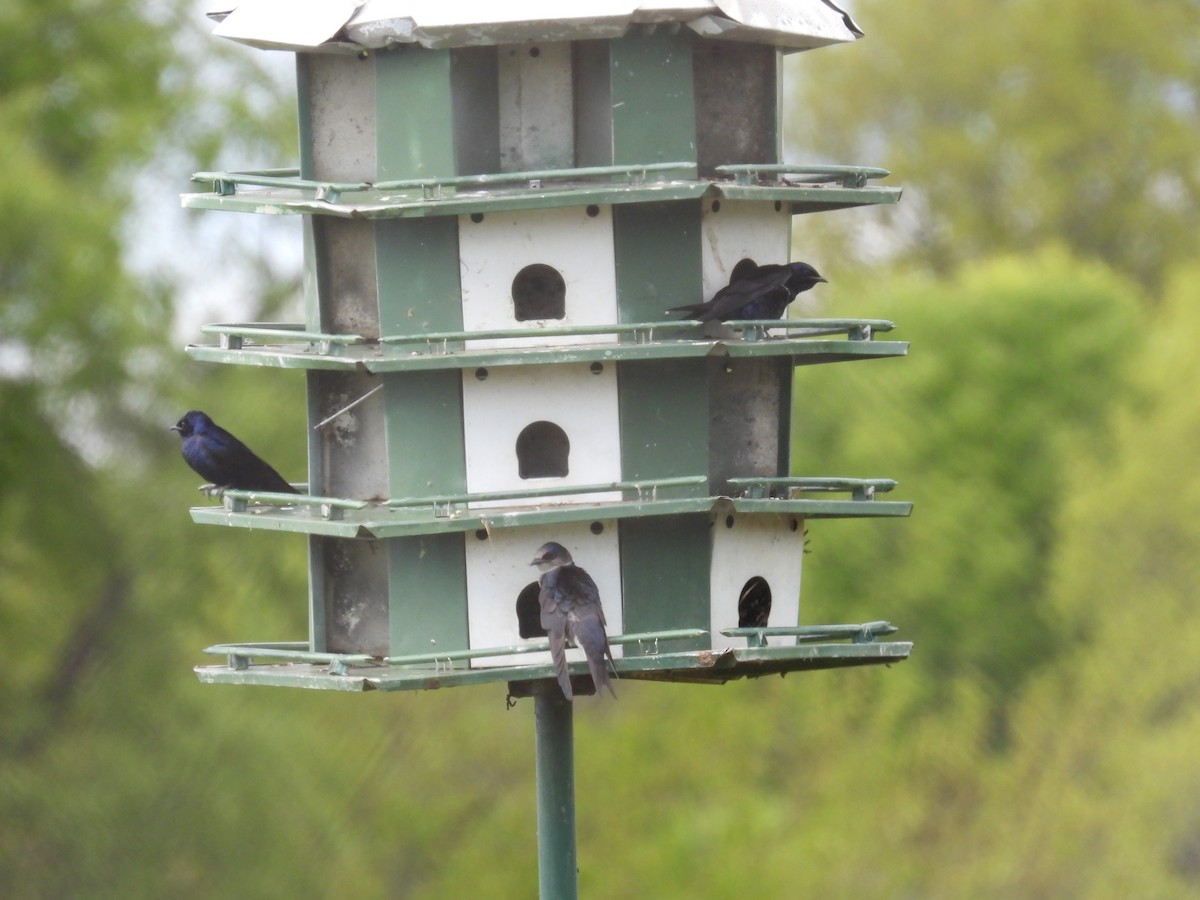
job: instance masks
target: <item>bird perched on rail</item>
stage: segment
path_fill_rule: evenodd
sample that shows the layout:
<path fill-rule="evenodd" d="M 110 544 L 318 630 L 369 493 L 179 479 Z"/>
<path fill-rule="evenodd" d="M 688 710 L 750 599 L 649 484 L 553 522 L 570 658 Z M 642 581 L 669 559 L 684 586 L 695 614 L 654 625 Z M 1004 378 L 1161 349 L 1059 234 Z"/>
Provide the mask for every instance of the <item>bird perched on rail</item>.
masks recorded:
<path fill-rule="evenodd" d="M 613 660 L 605 629 L 605 621 L 597 586 L 586 570 L 575 565 L 569 551 L 557 542 L 548 542 L 539 548 L 530 564 L 539 567 L 541 622 L 549 637 L 551 655 L 557 679 L 566 699 L 573 700 L 573 694 L 565 651 L 568 644 L 580 646 L 584 651 L 596 691 L 606 687 L 615 698 L 615 691 L 611 684 L 606 662 Z"/>
<path fill-rule="evenodd" d="M 714 321 L 779 319 L 797 295 L 812 288 L 818 283 L 827 282 L 811 265 L 803 262 L 781 264 L 755 265 L 752 260 L 742 260 L 733 270 L 729 284 L 721 289 L 708 302 L 671 308 L 668 312 L 685 312 L 684 318 L 704 322 Z"/>
<path fill-rule="evenodd" d="M 188 411 L 170 430 L 178 431 L 182 439 L 181 449 L 183 457 L 191 468 L 218 488 L 281 493 L 300 493 L 273 468 L 232 435 L 216 424 L 203 411 Z"/>

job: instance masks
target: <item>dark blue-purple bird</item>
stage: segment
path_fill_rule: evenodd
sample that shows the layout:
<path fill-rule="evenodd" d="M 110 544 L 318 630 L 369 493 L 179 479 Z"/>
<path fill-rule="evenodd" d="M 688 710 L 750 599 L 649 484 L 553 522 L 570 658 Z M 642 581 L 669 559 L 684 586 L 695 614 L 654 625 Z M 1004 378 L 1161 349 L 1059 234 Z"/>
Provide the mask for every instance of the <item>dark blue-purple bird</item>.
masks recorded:
<path fill-rule="evenodd" d="M 757 266 L 750 260 L 741 260 L 734 269 L 729 284 L 720 290 L 708 302 L 675 307 L 667 311 L 685 313 L 684 318 L 701 322 L 716 321 L 779 319 L 797 295 L 812 288 L 818 283 L 827 282 L 811 265 L 801 262 Z"/>
<path fill-rule="evenodd" d="M 567 645 L 576 645 L 583 648 L 596 691 L 606 687 L 615 698 L 615 691 L 610 682 L 607 663 L 613 660 L 605 629 L 605 621 L 597 586 L 586 570 L 575 565 L 569 552 L 557 542 L 548 542 L 538 549 L 532 562 L 543 573 L 539 579 L 540 591 L 541 624 L 548 634 L 552 659 L 557 679 L 567 700 L 574 699 L 565 652 Z"/>
<path fill-rule="evenodd" d="M 216 424 L 204 412 L 192 410 L 186 413 L 170 430 L 178 431 L 182 439 L 181 452 L 188 465 L 202 477 L 219 488 L 281 493 L 300 493 L 273 468 L 232 435 Z"/>

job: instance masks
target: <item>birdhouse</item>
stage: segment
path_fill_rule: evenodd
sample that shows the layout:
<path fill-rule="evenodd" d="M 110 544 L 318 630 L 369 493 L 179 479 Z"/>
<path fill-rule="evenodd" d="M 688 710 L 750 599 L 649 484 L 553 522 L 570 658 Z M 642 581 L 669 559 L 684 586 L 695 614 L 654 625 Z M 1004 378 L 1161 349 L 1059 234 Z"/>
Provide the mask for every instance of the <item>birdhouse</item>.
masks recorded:
<path fill-rule="evenodd" d="M 599 0 L 580 12 L 535 0 L 516 0 L 483 15 L 478 4 L 333 3 L 301 5 L 251 0 L 218 17 L 218 36 L 297 54 L 300 169 L 198 173 L 204 192 L 184 195 L 185 207 L 303 216 L 307 313 L 303 323 L 209 325 L 210 341 L 186 348 L 195 360 L 305 372 L 308 398 L 308 490 L 297 498 L 227 492 L 222 505 L 194 508 L 197 523 L 305 534 L 309 545 L 310 633 L 303 642 L 215 645 L 225 663 L 197 669 L 203 681 L 392 690 L 552 678 L 530 558 L 548 540 L 563 544 L 599 587 L 619 677 L 711 682 L 792 670 L 887 662 L 907 657 L 910 644 L 875 639 L 894 630 L 887 623 L 802 625 L 801 586 L 806 532 L 818 519 L 907 516 L 911 504 L 885 499 L 889 479 L 788 473 L 793 381 L 803 385 L 803 366 L 903 356 L 908 345 L 885 338 L 893 323 L 879 320 L 790 319 L 699 324 L 666 310 L 702 302 L 730 283 L 738 266 L 788 262 L 793 216 L 898 201 L 900 189 L 877 184 L 888 172 L 860 166 L 794 165 L 781 160 L 780 59 L 783 54 L 856 39 L 858 27 L 830 2 L 623 3 Z M 574 670 L 586 672 L 580 650 L 570 651 Z"/>

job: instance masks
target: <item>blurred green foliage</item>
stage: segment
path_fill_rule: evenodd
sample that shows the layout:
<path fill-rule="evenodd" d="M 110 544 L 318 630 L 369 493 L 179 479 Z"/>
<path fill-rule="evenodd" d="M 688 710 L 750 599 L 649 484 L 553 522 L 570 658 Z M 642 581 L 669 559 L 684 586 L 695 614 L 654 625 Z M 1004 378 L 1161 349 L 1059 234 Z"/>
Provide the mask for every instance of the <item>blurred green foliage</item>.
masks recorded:
<path fill-rule="evenodd" d="M 806 623 L 891 618 L 916 645 L 912 660 L 888 670 L 849 670 L 709 688 L 624 683 L 617 704 L 582 700 L 576 719 L 581 891 L 585 897 L 1194 897 L 1200 889 L 1200 703 L 1193 600 L 1200 573 L 1199 482 L 1191 462 L 1200 434 L 1197 277 L 1195 4 L 1069 2 L 911 6 L 862 1 L 854 12 L 871 37 L 857 46 L 798 55 L 793 144 L 836 161 L 889 165 L 909 193 L 895 212 L 862 210 L 797 219 L 800 253 L 832 272 L 824 314 L 893 317 L 911 358 L 798 370 L 793 455 L 796 474 L 896 477 L 916 508 L 910 521 L 812 523 L 802 611 Z M 195 365 L 171 345 L 172 292 L 132 277 L 121 259 L 122 222 L 134 209 L 130 174 L 165 154 L 181 173 L 274 137 L 286 157 L 295 135 L 275 129 L 292 115 L 247 59 L 196 33 L 189 5 L 97 1 L 0 5 L 0 156 L 7 173 L 0 195 L 0 641 L 6 665 L 0 717 L 0 897 L 532 896 L 536 888 L 531 708 L 484 688 L 384 697 L 200 686 L 190 671 L 201 647 L 219 640 L 294 639 L 305 635 L 305 547 L 301 537 L 194 527 L 186 514 L 196 486 L 166 428 L 185 408 L 202 406 L 298 481 L 304 472 L 303 385 L 292 373 Z M 866 254 L 863 224 L 892 239 L 888 254 Z M 225 91 L 199 71 L 217 64 Z"/>
<path fill-rule="evenodd" d="M 1167 0 L 1115 5 L 1100 0 L 916 3 L 858 0 L 853 11 L 868 36 L 857 44 L 792 56 L 787 64 L 798 114 L 791 117 L 788 139 L 792 154 L 813 154 L 829 161 L 885 165 L 907 189 L 901 206 L 874 214 L 849 211 L 798 223 L 804 247 L 821 246 L 822 273 L 839 257 L 872 258 L 859 236 L 872 217 L 891 246 L 888 262 L 949 272 L 961 263 L 1002 253 L 1035 252 L 1045 243 L 1063 243 L 1078 259 L 1099 261 L 1159 291 L 1173 264 L 1194 254 L 1195 211 L 1200 201 L 1200 173 L 1195 164 L 1195 148 L 1200 141 L 1197 90 L 1200 68 L 1194 37 L 1200 27 L 1200 5 Z"/>

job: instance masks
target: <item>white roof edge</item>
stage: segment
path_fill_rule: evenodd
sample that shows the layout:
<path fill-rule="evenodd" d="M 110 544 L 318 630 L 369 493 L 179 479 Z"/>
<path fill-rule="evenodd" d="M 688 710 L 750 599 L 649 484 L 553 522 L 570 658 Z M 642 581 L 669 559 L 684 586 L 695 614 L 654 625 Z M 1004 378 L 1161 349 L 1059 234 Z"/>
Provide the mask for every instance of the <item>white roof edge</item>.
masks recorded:
<path fill-rule="evenodd" d="M 208 14 L 219 22 L 213 34 L 262 48 L 309 51 L 321 48 L 378 49 L 402 43 L 438 48 L 619 37 L 640 26 L 684 26 L 707 38 L 764 43 L 787 49 L 802 49 L 857 40 L 863 33 L 848 15 L 830 0 L 591 0 L 572 0 L 569 13 L 564 14 L 562 0 L 506 0 L 499 18 L 494 3 L 474 0 L 247 0 L 235 7 Z"/>

